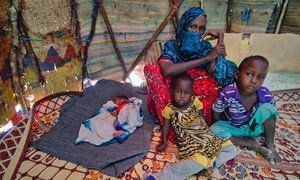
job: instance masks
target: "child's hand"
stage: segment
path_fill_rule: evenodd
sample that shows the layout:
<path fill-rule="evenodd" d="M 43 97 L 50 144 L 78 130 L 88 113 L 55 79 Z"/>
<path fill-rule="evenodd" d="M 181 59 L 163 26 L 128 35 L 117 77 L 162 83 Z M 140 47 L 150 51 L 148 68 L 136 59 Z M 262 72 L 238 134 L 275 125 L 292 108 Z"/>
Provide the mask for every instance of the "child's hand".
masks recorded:
<path fill-rule="evenodd" d="M 167 143 L 163 143 L 163 142 L 159 144 L 156 148 L 157 151 L 160 152 L 164 152 L 167 148 Z"/>
<path fill-rule="evenodd" d="M 116 137 L 124 134 L 126 132 L 122 130 L 117 130 L 119 131 L 115 131 L 113 134 L 114 137 Z"/>

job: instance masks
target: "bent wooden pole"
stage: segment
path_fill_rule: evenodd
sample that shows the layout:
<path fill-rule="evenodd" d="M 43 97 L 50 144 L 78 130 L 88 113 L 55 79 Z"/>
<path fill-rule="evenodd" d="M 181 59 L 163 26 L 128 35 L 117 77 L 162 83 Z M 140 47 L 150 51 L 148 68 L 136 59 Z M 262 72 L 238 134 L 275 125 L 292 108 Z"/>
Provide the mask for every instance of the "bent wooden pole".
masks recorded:
<path fill-rule="evenodd" d="M 165 18 L 163 22 L 161 23 L 159 27 L 155 32 L 148 42 L 145 46 L 141 53 L 139 55 L 135 60 L 132 65 L 127 72 L 123 77 L 124 82 L 129 76 L 129 75 L 134 69 L 140 61 L 143 56 L 144 56 L 146 52 L 152 44 L 156 39 L 168 22 L 173 16 L 177 11 L 178 10 L 180 5 L 183 1 L 184 0 L 178 0 L 173 6 L 171 10 Z"/>
<path fill-rule="evenodd" d="M 80 46 L 82 46 L 82 42 L 80 30 L 80 25 L 77 9 L 79 5 L 76 1 L 77 0 L 71 0 L 70 3 L 71 10 L 71 14 L 72 22 L 73 22 L 75 26 L 74 33 L 76 37 L 77 41 Z M 81 53 L 80 55 L 77 55 L 81 57 Z"/>
<path fill-rule="evenodd" d="M 226 33 L 230 33 L 231 29 L 231 16 L 232 10 L 233 0 L 229 0 L 228 3 L 227 9 L 226 20 Z"/>
<path fill-rule="evenodd" d="M 173 26 L 175 31 L 176 32 L 178 24 L 178 11 L 176 11 L 174 15 L 172 17 Z M 176 3 L 176 0 L 169 0 L 171 8 L 174 6 L 172 5 Z"/>
<path fill-rule="evenodd" d="M 26 51 L 29 55 L 32 61 L 33 66 L 35 67 L 38 75 L 38 79 L 41 84 L 41 85 L 45 85 L 45 79 L 42 74 L 40 66 L 38 61 L 38 57 L 36 55 L 30 42 L 30 40 L 23 40 L 23 43 L 25 47 Z M 18 28 L 20 36 L 21 37 L 29 38 L 27 37 L 29 37 L 25 27 L 24 28 L 23 19 L 21 14 L 21 10 L 19 10 L 18 15 L 18 20 L 17 25 L 18 23 Z"/>
<path fill-rule="evenodd" d="M 19 57 L 17 53 L 19 48 L 15 45 L 13 45 L 11 50 L 10 57 L 10 63 L 12 78 L 13 85 L 15 93 L 15 95 L 22 108 L 22 115 L 25 116 L 28 112 L 26 105 L 26 103 L 24 99 L 23 92 L 20 81 L 20 78 L 17 65 L 17 60 Z"/>
<path fill-rule="evenodd" d="M 288 7 L 289 0 L 285 0 L 282 8 L 280 16 L 278 22 L 276 26 L 275 34 L 278 34 L 280 31 L 283 20 L 286 13 L 287 5 Z"/>
<path fill-rule="evenodd" d="M 82 79 L 87 78 L 88 76 L 86 65 L 88 56 L 88 49 L 91 42 L 93 38 L 94 37 L 96 24 L 98 12 L 98 7 L 99 5 L 97 1 L 96 3 L 96 0 L 94 2 L 94 4 L 92 18 L 92 22 L 90 32 L 87 39 L 85 41 L 86 43 L 84 47 L 83 53 L 83 57 L 82 72 Z M 83 88 L 83 80 L 82 81 L 82 90 Z"/>
<path fill-rule="evenodd" d="M 115 51 L 120 62 L 123 69 L 125 75 L 127 72 L 127 68 L 126 68 L 124 60 L 117 45 L 116 41 L 112 28 L 108 19 L 107 14 L 103 5 L 102 0 L 99 0 L 99 8 L 102 15 L 107 28 Z"/>

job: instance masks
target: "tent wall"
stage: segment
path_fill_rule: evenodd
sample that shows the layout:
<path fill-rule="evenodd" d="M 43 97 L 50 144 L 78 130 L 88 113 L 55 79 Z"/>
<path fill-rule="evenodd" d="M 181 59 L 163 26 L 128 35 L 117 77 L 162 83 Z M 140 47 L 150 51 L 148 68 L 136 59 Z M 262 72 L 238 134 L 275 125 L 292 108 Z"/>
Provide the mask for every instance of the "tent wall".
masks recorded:
<path fill-rule="evenodd" d="M 19 1 L 18 11 L 22 12 L 19 18 L 20 23 L 24 28 L 23 32 L 21 32 L 21 43 L 23 44 L 24 52 L 21 56 L 23 57 L 24 73 L 23 79 L 24 83 L 23 86 L 28 87 L 24 91 L 24 97 L 31 95 L 35 96 L 34 101 L 38 100 L 47 95 L 64 91 L 77 91 L 81 90 L 81 67 L 82 63 L 80 58 L 81 54 L 81 43 L 78 39 L 78 35 L 75 31 L 76 27 L 75 18 L 72 13 L 72 1 L 68 0 L 54 0 L 50 1 L 30 0 Z M 38 68 L 41 72 L 36 72 Z M 43 78 L 44 82 L 40 80 Z"/>
<path fill-rule="evenodd" d="M 286 13 L 283 20 L 282 24 L 281 33 L 291 33 L 300 34 L 300 14 L 299 16 L 300 8 L 300 1 L 298 0 L 289 0 L 289 2 L 287 8 Z"/>
<path fill-rule="evenodd" d="M 224 42 L 226 46 L 227 57 L 226 58 L 231 60 L 238 64 L 246 57 L 250 55 L 261 55 L 267 58 L 270 63 L 269 68 L 269 72 L 295 72 L 300 73 L 300 54 L 299 50 L 300 44 L 300 36 L 291 33 L 287 34 L 270 34 L 254 33 L 250 36 L 246 36 L 240 33 L 225 33 Z M 215 41 L 211 43 L 216 43 Z"/>
<path fill-rule="evenodd" d="M 2 2 L 0 7 L 1 11 L 0 12 L 0 77 L 1 75 L 0 84 L 0 126 L 8 121 L 15 113 L 15 107 L 17 103 L 16 99 L 14 95 L 13 85 L 11 76 L 10 59 L 10 53 L 12 49 L 12 37 L 9 32 L 10 26 L 9 18 L 8 14 L 10 6 L 9 2 L 3 1 L 5 2 Z"/>
<path fill-rule="evenodd" d="M 274 0 L 266 0 L 262 1 L 252 0 L 233 0 L 232 13 L 232 23 L 231 32 L 240 32 L 251 33 L 255 32 L 264 33 L 266 32 L 268 23 L 272 14 L 274 7 L 275 7 Z"/>

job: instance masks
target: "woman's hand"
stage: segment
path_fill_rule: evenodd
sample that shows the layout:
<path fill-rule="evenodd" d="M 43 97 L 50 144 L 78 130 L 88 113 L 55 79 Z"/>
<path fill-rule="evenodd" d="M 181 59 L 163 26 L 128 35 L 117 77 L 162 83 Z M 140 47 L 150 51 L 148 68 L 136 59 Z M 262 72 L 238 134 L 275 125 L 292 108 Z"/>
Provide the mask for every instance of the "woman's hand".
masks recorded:
<path fill-rule="evenodd" d="M 163 142 L 159 144 L 156 148 L 157 151 L 160 152 L 164 152 L 167 148 L 167 143 L 166 143 Z"/>
<path fill-rule="evenodd" d="M 227 56 L 226 55 L 225 45 L 223 44 L 217 44 L 207 56 L 210 61 L 211 62 L 215 60 L 218 56 L 219 55 Z"/>
<path fill-rule="evenodd" d="M 207 31 L 202 35 L 202 39 L 204 39 L 208 36 L 210 37 L 206 40 L 211 40 L 219 38 L 218 39 L 217 45 L 218 44 L 223 44 L 224 38 L 224 32 L 220 30 L 214 29 L 212 29 Z"/>
<path fill-rule="evenodd" d="M 223 43 L 219 43 L 212 49 L 216 49 L 216 50 L 219 56 L 220 55 L 226 56 L 227 55 L 226 52 L 225 45 Z"/>

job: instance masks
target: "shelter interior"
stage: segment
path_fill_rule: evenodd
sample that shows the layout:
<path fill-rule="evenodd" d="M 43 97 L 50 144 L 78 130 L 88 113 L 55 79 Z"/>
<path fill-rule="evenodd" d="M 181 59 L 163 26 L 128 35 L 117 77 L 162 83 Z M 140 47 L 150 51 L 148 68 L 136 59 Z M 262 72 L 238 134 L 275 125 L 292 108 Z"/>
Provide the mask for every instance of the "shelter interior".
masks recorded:
<path fill-rule="evenodd" d="M 207 29 L 219 29 L 225 32 L 224 42 L 226 46 L 227 58 L 238 64 L 246 57 L 250 55 L 262 55 L 270 61 L 269 73 L 264 83 L 271 91 L 278 95 L 279 105 L 283 114 L 281 125 L 287 128 L 291 136 L 295 136 L 292 142 L 299 143 L 300 104 L 299 99 L 300 78 L 300 0 L 145 0 L 53 0 L 49 1 L 33 0 L 0 0 L 0 119 L 1 144 L 5 143 L 10 135 L 20 122 L 33 118 L 32 109 L 35 103 L 39 103 L 46 97 L 61 97 L 59 93 L 74 92 L 84 92 L 86 88 L 95 85 L 99 80 L 108 79 L 120 82 L 129 82 L 135 87 L 143 88 L 147 86 L 143 70 L 145 64 L 156 63 L 161 53 L 163 45 L 169 40 L 174 38 L 179 19 L 185 10 L 191 7 L 200 7 L 206 11 L 207 17 Z M 36 175 L 21 165 L 25 154 L 27 161 L 34 152 L 38 154 L 38 150 L 31 148 L 27 149 L 28 141 L 33 138 L 28 131 L 27 138 L 21 142 L 15 143 L 16 150 L 8 157 L 3 155 L 6 163 L 1 163 L 0 177 L 16 177 L 20 179 L 27 176 L 44 179 L 53 178 L 58 172 L 48 176 L 40 172 Z M 277 178 L 274 174 L 284 178 L 300 178 L 299 144 L 295 151 L 289 150 L 290 154 L 295 155 L 292 165 L 285 162 L 286 168 L 271 166 L 265 164 L 255 165 L 250 160 L 243 162 L 254 168 L 260 168 L 259 173 L 265 173 L 259 177 Z M 152 136 L 150 152 L 156 156 L 152 159 L 165 159 L 159 162 L 161 166 L 168 162 L 176 161 L 176 145 L 170 147 L 171 158 L 159 156 L 153 146 L 157 143 L 155 139 L 159 137 L 160 126 L 155 126 Z M 77 175 L 82 178 L 106 178 L 105 174 L 76 166 L 64 177 L 71 179 Z M 142 178 L 141 173 L 147 170 L 142 169 L 148 159 L 145 160 L 118 178 L 125 179 L 127 175 L 132 178 Z M 248 176 L 243 176 L 236 170 L 231 177 L 236 179 L 246 177 L 255 179 L 248 168 Z M 294 120 L 290 127 L 284 123 L 285 118 Z M 284 96 L 288 97 L 286 106 L 282 107 Z M 1 150 L 2 155 L 9 146 L 5 145 Z M 226 178 L 223 173 L 214 178 Z M 216 45 L 216 40 L 211 40 L 212 45 Z M 40 129 L 45 134 L 49 129 Z M 31 160 L 29 164 L 38 164 Z M 59 169 L 68 169 L 66 165 Z M 49 121 L 53 121 L 54 115 Z M 19 151 L 19 155 L 13 154 Z M 231 170 L 224 168 L 226 172 Z M 33 127 L 29 124 L 27 128 Z M 243 163 L 241 159 L 237 162 Z M 151 161 L 153 166 L 157 165 Z"/>

